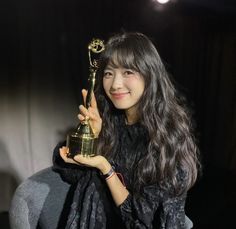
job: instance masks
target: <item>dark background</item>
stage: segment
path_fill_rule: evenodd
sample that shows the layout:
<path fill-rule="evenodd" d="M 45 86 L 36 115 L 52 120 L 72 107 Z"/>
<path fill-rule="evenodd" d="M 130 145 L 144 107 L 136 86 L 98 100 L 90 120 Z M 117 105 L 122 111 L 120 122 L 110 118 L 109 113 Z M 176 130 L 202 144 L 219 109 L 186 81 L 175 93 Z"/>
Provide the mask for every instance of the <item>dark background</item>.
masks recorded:
<path fill-rule="evenodd" d="M 151 0 L 29 0 L 1 0 L 1 74 L 7 75 L 7 80 L 1 80 L 1 92 L 2 94 L 7 83 L 13 90 L 21 84 L 27 87 L 33 75 L 41 75 L 40 81 L 47 87 L 48 78 L 58 83 L 66 79 L 71 84 L 71 90 L 79 104 L 81 99 L 80 89 L 86 86 L 88 73 L 87 50 L 87 43 L 94 37 L 99 37 L 105 39 L 113 33 L 122 30 L 143 32 L 153 40 L 168 70 L 173 76 L 179 85 L 180 90 L 185 94 L 190 105 L 193 109 L 196 122 L 196 134 L 198 138 L 201 152 L 203 167 L 203 174 L 194 187 L 190 190 L 186 208 L 186 213 L 194 223 L 194 228 L 236 228 L 235 216 L 236 208 L 236 79 L 236 2 L 232 0 L 174 0 L 165 5 L 160 5 Z M 63 96 L 63 91 L 58 96 Z M 3 216 L 7 220 L 5 212 Z"/>

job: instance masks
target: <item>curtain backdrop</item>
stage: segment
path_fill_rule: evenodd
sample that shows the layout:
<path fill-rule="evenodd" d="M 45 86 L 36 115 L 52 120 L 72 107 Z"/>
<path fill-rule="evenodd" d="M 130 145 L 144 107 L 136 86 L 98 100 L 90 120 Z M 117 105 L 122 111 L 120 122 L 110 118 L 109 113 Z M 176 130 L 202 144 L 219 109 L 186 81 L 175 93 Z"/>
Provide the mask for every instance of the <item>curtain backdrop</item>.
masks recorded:
<path fill-rule="evenodd" d="M 236 63 L 236 34 L 235 11 L 221 11 L 186 4 L 170 4 L 165 7 L 157 7 L 153 1 L 124 1 L 117 1 L 103 0 L 98 1 L 54 0 L 12 0 L 2 2 L 1 48 L 0 91 L 0 211 L 7 211 L 14 191 L 18 184 L 37 171 L 51 165 L 52 151 L 57 142 L 64 139 L 68 130 L 77 124 L 78 107 L 81 101 L 81 89 L 86 87 L 88 72 L 87 44 L 93 36 L 106 39 L 109 35 L 122 29 L 142 32 L 150 36 L 156 45 L 168 69 L 186 96 L 195 113 L 194 117 L 197 124 L 197 132 L 203 161 L 206 166 L 210 164 L 231 171 L 236 171 L 236 138 L 235 134 L 236 124 Z"/>

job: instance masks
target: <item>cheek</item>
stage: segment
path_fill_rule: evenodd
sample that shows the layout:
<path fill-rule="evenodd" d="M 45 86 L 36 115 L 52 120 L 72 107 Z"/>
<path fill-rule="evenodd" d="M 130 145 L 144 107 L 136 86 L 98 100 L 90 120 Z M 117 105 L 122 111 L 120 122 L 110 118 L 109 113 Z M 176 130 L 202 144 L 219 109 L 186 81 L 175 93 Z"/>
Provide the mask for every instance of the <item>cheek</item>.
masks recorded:
<path fill-rule="evenodd" d="M 103 86 L 104 90 L 106 93 L 107 95 L 110 89 L 110 85 L 108 80 L 104 80 L 103 78 Z"/>
<path fill-rule="evenodd" d="M 131 77 L 132 78 L 128 78 L 126 81 L 126 85 L 129 87 L 131 88 L 129 89 L 135 89 L 139 91 L 143 91 L 144 89 L 144 83 L 143 79 L 139 78 L 135 78 Z"/>

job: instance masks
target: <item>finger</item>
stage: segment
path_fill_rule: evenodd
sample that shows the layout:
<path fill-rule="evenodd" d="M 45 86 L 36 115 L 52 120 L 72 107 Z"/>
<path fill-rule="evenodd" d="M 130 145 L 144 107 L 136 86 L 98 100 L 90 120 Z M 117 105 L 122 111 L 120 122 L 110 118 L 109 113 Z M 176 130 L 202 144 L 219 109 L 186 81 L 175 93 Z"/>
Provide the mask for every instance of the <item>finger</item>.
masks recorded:
<path fill-rule="evenodd" d="M 85 119 L 85 117 L 83 115 L 79 114 L 78 113 L 78 118 L 80 121 L 84 121 Z"/>
<path fill-rule="evenodd" d="M 82 105 L 79 106 L 80 114 L 83 115 L 85 118 L 86 116 L 90 117 L 90 113 L 89 113 L 88 109 L 87 109 Z"/>
<path fill-rule="evenodd" d="M 96 117 L 94 109 L 93 110 L 90 106 L 88 109 L 89 114 L 91 119 L 96 119 Z"/>
<path fill-rule="evenodd" d="M 75 156 L 71 159 L 75 162 L 74 163 L 80 166 L 87 166 L 83 164 L 76 160 Z"/>
<path fill-rule="evenodd" d="M 90 117 L 93 121 L 94 120 L 100 121 L 101 119 L 97 109 L 95 109 L 91 107 L 90 108 L 89 106 L 88 111 L 90 115 Z"/>
<path fill-rule="evenodd" d="M 100 114 L 98 109 L 96 108 L 91 107 L 91 111 L 95 114 L 100 117 Z"/>
<path fill-rule="evenodd" d="M 63 147 L 59 149 L 59 151 L 60 155 L 65 162 L 70 163 L 70 160 L 67 156 L 68 152 L 68 148 L 67 147 Z"/>
<path fill-rule="evenodd" d="M 86 119 L 99 120 L 100 118 L 100 114 L 99 116 L 98 110 L 91 107 L 87 108 L 89 109 L 86 108 L 82 105 L 79 106 L 80 111 L 80 115 L 79 113 L 78 117 L 80 121 L 84 121 Z"/>
<path fill-rule="evenodd" d="M 83 89 L 82 90 L 83 101 L 85 105 L 86 104 L 87 90 Z"/>
<path fill-rule="evenodd" d="M 91 103 L 91 107 L 96 108 L 97 108 L 97 102 L 95 97 L 94 92 L 92 92 Z M 82 93 L 84 104 L 86 103 L 86 99 L 88 92 L 87 90 L 83 89 L 82 88 Z"/>
<path fill-rule="evenodd" d="M 91 107 L 96 108 L 97 108 L 97 103 L 96 98 L 94 92 L 92 92 L 91 106 Z"/>
<path fill-rule="evenodd" d="M 85 157 L 79 154 L 78 154 L 74 156 L 73 160 L 79 164 L 84 165 L 88 166 L 87 165 L 86 161 L 87 162 L 85 159 L 84 161 Z"/>
<path fill-rule="evenodd" d="M 93 166 L 94 162 L 94 157 L 87 156 L 87 155 L 78 154 L 74 157 L 74 161 L 75 159 L 78 163 L 88 166 Z"/>
<path fill-rule="evenodd" d="M 74 160 L 73 159 L 68 157 L 69 148 L 67 147 L 63 147 L 59 149 L 60 154 L 63 160 L 67 163 L 71 163 L 76 164 Z"/>
<path fill-rule="evenodd" d="M 62 147 L 59 149 L 60 153 L 64 154 L 62 155 L 67 155 L 68 151 L 68 147 L 63 146 L 64 147 Z"/>

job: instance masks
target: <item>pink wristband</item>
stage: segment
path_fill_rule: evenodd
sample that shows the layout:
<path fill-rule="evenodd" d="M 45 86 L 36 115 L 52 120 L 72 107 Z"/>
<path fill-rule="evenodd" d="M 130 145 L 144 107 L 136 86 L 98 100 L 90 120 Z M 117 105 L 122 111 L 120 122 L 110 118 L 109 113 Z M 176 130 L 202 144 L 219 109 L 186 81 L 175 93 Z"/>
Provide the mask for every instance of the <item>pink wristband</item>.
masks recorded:
<path fill-rule="evenodd" d="M 113 172 L 109 177 L 105 178 L 106 181 L 112 177 L 112 176 L 116 174 L 114 171 Z"/>

